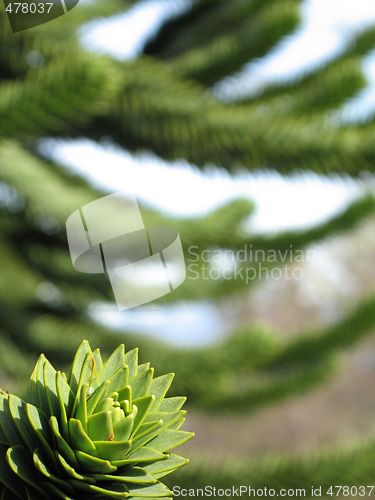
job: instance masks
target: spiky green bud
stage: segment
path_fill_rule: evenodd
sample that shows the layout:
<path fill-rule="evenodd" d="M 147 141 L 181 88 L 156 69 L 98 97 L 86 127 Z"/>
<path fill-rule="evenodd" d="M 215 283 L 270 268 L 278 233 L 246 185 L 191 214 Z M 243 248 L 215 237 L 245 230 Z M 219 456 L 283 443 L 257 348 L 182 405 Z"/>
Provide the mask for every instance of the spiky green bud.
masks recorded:
<path fill-rule="evenodd" d="M 191 438 L 194 434 L 179 430 L 186 412 L 180 410 L 186 398 L 180 397 L 164 398 L 173 378 L 173 373 L 153 379 L 153 370 L 148 364 L 138 365 L 138 349 L 126 353 L 122 344 L 103 366 L 99 350 L 93 352 L 85 340 L 79 348 L 73 362 L 69 379 L 61 372 L 57 372 L 42 354 L 39 358 L 31 378 L 26 402 L 14 395 L 0 391 L 0 484 L 1 500 L 20 499 L 24 500 L 55 499 L 77 500 L 142 497 L 155 499 L 173 495 L 159 479 L 189 461 L 183 458 L 166 452 Z"/>

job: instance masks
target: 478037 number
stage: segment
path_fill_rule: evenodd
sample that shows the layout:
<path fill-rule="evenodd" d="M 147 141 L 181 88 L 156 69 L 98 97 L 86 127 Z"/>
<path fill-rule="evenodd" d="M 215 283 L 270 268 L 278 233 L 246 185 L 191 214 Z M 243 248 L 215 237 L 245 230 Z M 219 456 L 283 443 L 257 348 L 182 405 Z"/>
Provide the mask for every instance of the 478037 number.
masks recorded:
<path fill-rule="evenodd" d="M 39 14 L 45 13 L 49 14 L 52 7 L 53 3 L 46 3 L 39 2 L 41 3 L 29 3 L 31 4 L 25 3 L 10 3 L 6 9 L 7 12 L 12 13 L 18 14 L 23 13 L 25 14 L 30 13 L 34 14 L 35 13 L 41 13 Z"/>
<path fill-rule="evenodd" d="M 348 487 L 350 486 L 332 486 L 327 490 L 327 495 L 334 496 L 340 496 L 338 495 L 347 496 L 370 496 L 375 486 L 360 486 L 358 487 L 354 486 Z"/>

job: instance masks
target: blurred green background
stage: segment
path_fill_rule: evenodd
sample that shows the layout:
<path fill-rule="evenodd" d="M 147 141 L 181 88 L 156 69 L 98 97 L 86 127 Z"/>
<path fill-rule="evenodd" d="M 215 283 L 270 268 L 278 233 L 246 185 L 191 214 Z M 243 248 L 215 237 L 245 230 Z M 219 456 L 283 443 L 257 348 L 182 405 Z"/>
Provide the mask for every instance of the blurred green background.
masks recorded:
<path fill-rule="evenodd" d="M 4 389 L 24 394 L 28 378 L 41 351 L 59 368 L 66 368 L 83 338 L 107 354 L 123 341 L 128 349 L 139 346 L 141 362 L 150 361 L 157 374 L 176 372 L 171 393 L 188 396 L 186 429 L 197 434 L 181 451 L 192 463 L 169 478 L 169 486 L 230 488 L 248 484 L 255 488 L 305 488 L 308 497 L 312 486 L 371 485 L 375 472 L 375 280 L 374 115 L 375 6 L 368 1 L 323 4 L 317 0 L 204 0 L 168 1 L 82 0 L 71 12 L 45 25 L 13 35 L 2 2 L 0 8 L 0 382 Z M 191 247 L 199 256 L 196 264 L 207 267 L 197 278 L 189 267 L 186 280 L 176 291 L 136 311 L 117 313 L 108 277 L 78 273 L 71 263 L 64 224 L 71 213 L 90 202 L 120 189 L 138 196 L 145 225 L 165 225 L 178 229 L 188 266 L 192 263 Z M 241 270 L 253 273 L 254 279 L 233 278 Z M 260 275 L 257 254 L 264 269 Z"/>

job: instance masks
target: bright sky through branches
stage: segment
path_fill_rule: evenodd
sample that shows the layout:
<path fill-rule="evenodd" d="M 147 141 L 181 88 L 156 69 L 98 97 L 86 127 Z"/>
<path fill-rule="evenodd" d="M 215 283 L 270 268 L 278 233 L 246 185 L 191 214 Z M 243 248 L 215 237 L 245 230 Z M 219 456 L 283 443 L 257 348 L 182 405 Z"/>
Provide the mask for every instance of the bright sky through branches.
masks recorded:
<path fill-rule="evenodd" d="M 170 164 L 152 154 L 133 155 L 111 144 L 96 144 L 89 140 L 69 141 L 48 139 L 40 144 L 42 152 L 108 192 L 127 188 L 121 184 L 124 178 L 141 200 L 175 215 L 195 216 L 238 196 L 248 197 L 256 203 L 256 210 L 248 229 L 265 232 L 313 225 L 341 211 L 362 192 L 361 184 L 348 178 L 329 178 L 312 174 L 295 175 L 285 178 L 276 173 L 243 173 L 234 177 L 217 167 L 212 167 L 209 172 L 203 172 L 181 160 Z M 306 0 L 302 5 L 302 22 L 293 34 L 286 37 L 264 58 L 246 65 L 234 76 L 225 79 L 214 87 L 214 92 L 222 99 L 232 100 L 245 95 L 255 95 L 268 84 L 291 81 L 337 58 L 353 41 L 354 36 L 375 23 L 375 0 Z M 141 54 L 144 46 L 166 20 L 188 9 L 190 4 L 189 0 L 143 0 L 123 14 L 110 19 L 91 21 L 81 31 L 82 44 L 89 49 L 106 53 L 120 60 L 134 59 Z M 177 305 L 175 311 L 159 310 L 154 313 L 136 310 L 124 315 L 105 309 L 95 318 L 117 328 L 132 329 L 162 335 L 165 340 L 189 344 L 213 341 L 225 332 L 217 326 L 224 325 L 223 316 L 208 304 L 193 304 L 187 309 Z M 375 52 L 365 56 L 363 66 L 369 86 L 345 104 L 337 117 L 345 121 L 365 120 L 375 109 Z M 180 324 L 178 340 L 175 331 L 176 321 Z M 191 338 L 192 325 L 196 336 Z M 319 204 L 315 203 L 318 192 Z"/>
<path fill-rule="evenodd" d="M 226 78 L 215 86 L 214 90 L 215 94 L 224 99 L 233 100 L 240 97 L 255 95 L 260 92 L 267 84 L 275 84 L 291 81 L 311 72 L 337 58 L 353 43 L 355 37 L 365 29 L 375 24 L 375 0 L 305 0 L 301 6 L 301 15 L 302 21 L 294 33 L 285 37 L 263 58 L 247 64 L 236 74 Z"/>
<path fill-rule="evenodd" d="M 152 155 L 134 156 L 118 148 L 99 146 L 89 141 L 77 142 L 55 142 L 48 143 L 55 159 L 100 183 L 108 190 L 115 189 L 121 175 L 133 180 L 134 188 L 139 197 L 157 207 L 179 215 L 197 215 L 237 196 L 248 196 L 256 202 L 257 211 L 251 225 L 254 230 L 269 231 L 299 227 L 319 222 L 343 209 L 360 191 L 355 182 L 347 180 L 332 180 L 313 175 L 296 176 L 286 179 L 274 173 L 233 178 L 218 169 L 207 176 L 183 161 L 168 163 Z M 340 0 L 306 0 L 301 7 L 302 22 L 293 34 L 285 37 L 265 58 L 247 65 L 235 76 L 224 80 L 215 87 L 215 92 L 223 98 L 232 98 L 244 93 L 255 93 L 269 83 L 291 80 L 339 56 L 352 41 L 354 36 L 367 27 L 375 23 L 375 0 L 344 1 Z M 85 46 L 93 50 L 105 52 L 122 61 L 139 57 L 145 42 L 156 33 L 165 20 L 189 8 L 190 0 L 145 0 L 112 19 L 92 21 L 82 29 L 82 41 Z M 365 117 L 372 105 L 375 110 L 375 57 L 371 54 L 364 60 L 364 68 L 373 86 L 362 91 L 345 105 L 340 113 L 343 119 L 351 121 Z M 164 193 L 162 184 L 156 192 L 141 184 L 140 173 L 146 171 L 150 179 L 158 172 L 174 187 Z M 190 186 L 189 190 L 196 193 L 193 203 L 190 197 L 178 191 L 181 184 Z M 277 212 L 271 210 L 269 200 L 271 195 L 273 206 L 279 206 Z M 315 202 L 315 194 L 318 190 L 320 199 L 319 208 Z M 110 171 L 102 165 L 113 165 Z"/>
<path fill-rule="evenodd" d="M 211 210 L 227 201 L 240 197 L 248 198 L 256 203 L 256 212 L 251 218 L 248 228 L 258 232 L 273 232 L 278 230 L 310 226 L 325 220 L 329 214 L 339 212 L 362 192 L 361 183 L 348 177 L 334 176 L 330 178 L 311 173 L 298 174 L 284 177 L 276 172 L 263 172 L 251 173 L 244 171 L 233 176 L 229 174 L 223 169 L 212 167 L 203 173 L 196 167 L 183 160 L 167 162 L 150 153 L 134 155 L 111 143 L 98 144 L 89 140 L 78 140 L 70 141 L 50 139 L 41 142 L 40 148 L 43 154 L 64 165 L 86 178 L 91 184 L 110 193 L 120 191 L 135 193 L 140 201 L 176 216 L 196 216 Z M 319 192 L 319 205 L 315 202 Z"/>
<path fill-rule="evenodd" d="M 136 4 L 125 12 L 108 19 L 91 21 L 84 26 L 81 33 L 81 41 L 86 48 L 106 53 L 121 60 L 133 59 L 140 55 L 146 42 L 155 34 L 156 34 L 165 21 L 181 13 L 190 7 L 190 0 L 145 0 Z"/>

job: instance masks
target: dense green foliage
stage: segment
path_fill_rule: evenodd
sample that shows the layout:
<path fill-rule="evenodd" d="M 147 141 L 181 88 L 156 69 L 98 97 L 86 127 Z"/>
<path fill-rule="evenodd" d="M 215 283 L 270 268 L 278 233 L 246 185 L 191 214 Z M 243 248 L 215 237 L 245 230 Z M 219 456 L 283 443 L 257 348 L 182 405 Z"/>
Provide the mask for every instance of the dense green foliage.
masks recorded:
<path fill-rule="evenodd" d="M 375 46 L 375 29 L 364 31 L 340 58 L 292 83 L 266 88 L 260 96 L 229 104 L 218 101 L 210 91 L 211 85 L 241 69 L 244 63 L 266 54 L 281 38 L 298 26 L 300 1 L 292 0 L 194 0 L 191 10 L 165 23 L 157 36 L 146 45 L 143 55 L 134 61 L 120 62 L 105 56 L 86 52 L 79 44 L 78 30 L 87 20 L 124 11 L 136 2 L 109 0 L 81 4 L 67 15 L 41 27 L 13 35 L 0 1 L 0 284 L 0 366 L 12 389 L 25 391 L 25 382 L 41 351 L 61 370 L 69 363 L 83 337 L 108 355 L 123 339 L 128 350 L 140 346 L 141 362 L 151 360 L 158 373 L 177 372 L 172 394 L 187 395 L 189 404 L 203 411 L 250 411 L 311 389 L 327 380 L 340 368 L 339 353 L 375 331 L 374 297 L 370 297 L 336 325 L 319 332 L 302 331 L 289 340 L 258 326 L 243 327 L 217 345 L 196 349 L 179 349 L 129 333 L 120 335 L 94 322 L 86 308 L 93 300 L 113 301 L 112 293 L 106 276 L 80 274 L 73 270 L 66 241 L 65 222 L 71 213 L 104 194 L 42 156 L 37 148 L 39 138 L 58 136 L 99 140 L 105 136 L 131 151 L 145 148 L 166 159 L 184 158 L 200 167 L 212 162 L 229 170 L 239 166 L 252 170 L 264 165 L 285 174 L 300 168 L 324 173 L 341 172 L 356 176 L 363 170 L 372 170 L 375 156 L 374 123 L 336 127 L 326 118 L 365 85 L 360 59 Z M 262 486 L 287 487 L 339 482 L 345 476 L 350 484 L 366 483 L 374 479 L 373 443 L 322 453 L 302 461 L 294 457 L 234 463 L 226 466 L 195 462 L 176 475 L 182 486 L 249 484 Z M 186 256 L 189 246 L 197 246 L 200 251 L 219 247 L 237 250 L 251 243 L 254 249 L 284 251 L 292 245 L 296 251 L 339 232 L 348 232 L 375 212 L 375 199 L 369 195 L 351 205 L 345 212 L 319 226 L 295 232 L 280 233 L 270 237 L 245 235 L 238 229 L 254 208 L 248 200 L 236 200 L 199 219 L 176 219 L 142 206 L 144 225 L 171 225 L 179 231 Z M 244 281 L 188 280 L 174 292 L 159 302 L 186 300 L 227 300 L 247 292 L 251 286 Z M 41 51 L 45 63 L 39 68 L 31 68 L 26 61 L 30 51 Z"/>

